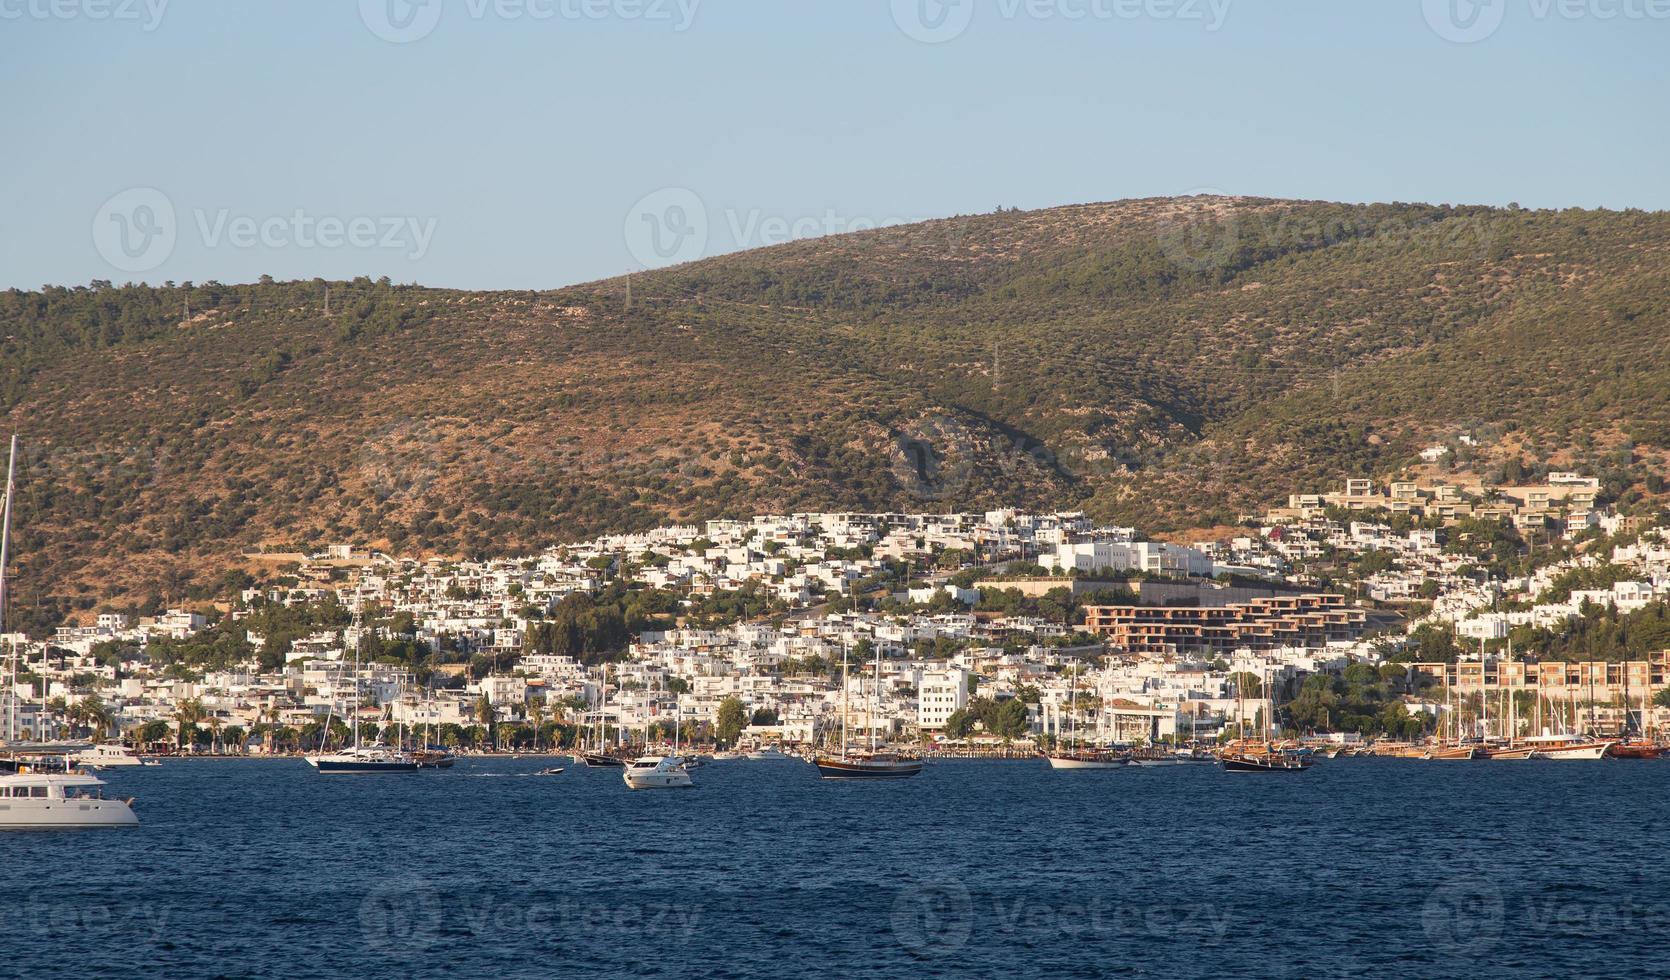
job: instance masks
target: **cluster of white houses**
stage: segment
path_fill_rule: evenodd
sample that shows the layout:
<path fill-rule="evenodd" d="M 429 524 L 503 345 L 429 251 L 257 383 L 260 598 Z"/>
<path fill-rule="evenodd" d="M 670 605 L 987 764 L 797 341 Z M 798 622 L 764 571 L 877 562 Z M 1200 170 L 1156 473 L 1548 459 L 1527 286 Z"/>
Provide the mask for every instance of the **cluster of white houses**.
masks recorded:
<path fill-rule="evenodd" d="M 202 613 L 178 609 L 135 623 L 113 613 L 45 640 L 5 637 L 20 669 L 7 686 L 0 735 L 52 735 L 79 701 L 97 697 L 122 730 L 175 716 L 182 701 L 199 704 L 209 727 L 304 726 L 370 695 L 369 717 L 409 726 L 475 725 L 485 702 L 497 722 L 564 720 L 583 729 L 631 732 L 674 717 L 688 723 L 712 723 L 727 698 L 744 703 L 753 739 L 809 742 L 839 728 L 843 658 L 851 662 L 845 689 L 849 727 L 912 739 L 936 737 L 975 698 L 1024 700 L 1033 733 L 1058 733 L 1076 711 L 1075 729 L 1098 739 L 1128 741 L 1216 731 L 1235 710 L 1234 676 L 1248 672 L 1278 680 L 1383 658 L 1388 638 L 1367 642 L 1368 600 L 1427 602 L 1409 628 L 1436 623 L 1469 640 L 1499 638 L 1521 621 L 1558 628 L 1592 602 L 1632 608 L 1670 596 L 1670 534 L 1651 533 L 1611 557 L 1632 572 L 1605 589 L 1534 601 L 1560 573 L 1599 559 L 1573 559 L 1516 582 L 1483 582 L 1465 573 L 1466 556 L 1446 553 L 1441 527 L 1394 532 L 1372 510 L 1447 506 L 1446 493 L 1393 486 L 1385 497 L 1353 481 L 1342 495 L 1297 498 L 1256 531 L 1224 542 L 1191 546 L 1142 540 L 1129 528 L 1099 526 L 1081 514 L 794 514 L 608 536 L 519 559 L 459 563 L 365 554 L 343 547 L 300 559 L 293 577 L 243 594 L 228 614 L 237 618 L 257 601 L 295 605 L 334 596 L 346 606 L 410 621 L 409 640 L 489 659 L 485 671 L 452 664 L 453 683 L 420 685 L 407 669 L 379 663 L 350 668 L 354 630 L 329 630 L 291 642 L 282 665 L 262 670 L 257 656 L 234 669 L 197 673 L 156 669 L 142 652 L 156 638 L 187 638 L 209 625 Z M 690 624 L 635 636 L 624 656 L 604 663 L 527 651 L 527 633 L 567 597 L 623 580 L 675 593 L 686 603 L 753 583 L 791 613 L 703 630 Z M 1601 700 L 1664 686 L 1664 664 L 1497 666 L 1498 655 L 1481 655 L 1472 663 L 1438 669 L 1455 688 L 1538 685 L 1565 698 L 1579 687 Z M 1062 587 L 1081 594 L 1119 587 L 1140 590 L 1136 601 L 1092 604 L 1078 627 L 992 608 L 980 598 L 996 587 L 1038 596 Z M 1383 556 L 1350 596 L 1310 588 L 1305 563 L 1338 554 Z M 826 603 L 872 587 L 889 559 L 919 569 L 885 612 L 833 612 Z M 1568 518 L 1593 505 L 1592 486 L 1561 477 L 1559 510 Z M 1044 577 L 993 579 L 992 568 L 1013 561 L 1045 567 Z M 120 665 L 93 656 L 110 639 L 138 650 Z M 1549 512 L 1552 499 L 1527 492 L 1522 507 Z M 1352 509 L 1361 520 L 1330 521 L 1328 504 Z M 958 601 L 952 612 L 935 601 L 944 592 Z M 1411 702 L 1411 711 L 1441 710 L 1441 704 Z"/>

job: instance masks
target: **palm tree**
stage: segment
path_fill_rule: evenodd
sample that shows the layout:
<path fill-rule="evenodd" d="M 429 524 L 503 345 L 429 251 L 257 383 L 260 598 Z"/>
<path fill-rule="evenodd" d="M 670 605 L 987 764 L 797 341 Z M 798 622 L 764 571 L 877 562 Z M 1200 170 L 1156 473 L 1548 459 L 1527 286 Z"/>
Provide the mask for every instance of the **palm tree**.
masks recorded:
<path fill-rule="evenodd" d="M 547 714 L 543 698 L 534 701 L 530 708 L 529 712 L 534 724 L 534 752 L 539 752 L 539 739 L 540 731 Z"/>
<path fill-rule="evenodd" d="M 272 754 L 276 731 L 280 718 L 279 709 L 275 701 L 270 701 L 264 712 L 268 723 L 266 735 L 267 745 L 267 754 Z"/>
<path fill-rule="evenodd" d="M 96 741 L 103 741 L 114 724 L 114 718 L 110 709 L 95 696 L 89 696 L 78 703 L 76 707 L 79 711 L 83 723 L 92 729 Z"/>
<path fill-rule="evenodd" d="M 176 705 L 175 719 L 177 723 L 177 748 L 183 752 L 187 729 L 196 725 L 204 716 L 204 710 L 200 699 L 191 698 L 183 700 Z"/>

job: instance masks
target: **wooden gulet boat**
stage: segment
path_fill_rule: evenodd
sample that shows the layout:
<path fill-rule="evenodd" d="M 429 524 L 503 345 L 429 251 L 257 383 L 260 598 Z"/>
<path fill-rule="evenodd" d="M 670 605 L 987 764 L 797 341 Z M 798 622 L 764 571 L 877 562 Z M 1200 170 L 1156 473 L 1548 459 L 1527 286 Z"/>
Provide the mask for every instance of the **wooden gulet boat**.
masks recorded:
<path fill-rule="evenodd" d="M 1239 747 L 1242 740 L 1237 740 L 1235 751 L 1225 751 L 1220 760 L 1225 772 L 1244 773 L 1303 772 L 1315 764 L 1310 756 L 1276 749 L 1269 743 L 1267 718 L 1261 726 L 1260 745 L 1253 747 Z M 1241 680 L 1237 678 L 1238 723 L 1243 733 L 1245 725 L 1245 708 Z M 1261 685 L 1268 690 L 1268 675 L 1261 675 Z M 1274 703 L 1273 696 L 1269 701 L 1273 709 Z"/>
<path fill-rule="evenodd" d="M 917 775 L 924 769 L 922 760 L 903 757 L 895 753 L 878 751 L 875 739 L 875 710 L 873 701 L 869 716 L 871 740 L 869 753 L 854 753 L 849 750 L 848 705 L 848 651 L 843 648 L 842 701 L 842 739 L 841 752 L 838 757 L 820 755 L 812 759 L 820 777 L 826 779 L 901 779 Z M 878 649 L 875 662 L 875 689 L 872 693 L 873 698 L 878 695 L 880 680 L 880 654 Z"/>

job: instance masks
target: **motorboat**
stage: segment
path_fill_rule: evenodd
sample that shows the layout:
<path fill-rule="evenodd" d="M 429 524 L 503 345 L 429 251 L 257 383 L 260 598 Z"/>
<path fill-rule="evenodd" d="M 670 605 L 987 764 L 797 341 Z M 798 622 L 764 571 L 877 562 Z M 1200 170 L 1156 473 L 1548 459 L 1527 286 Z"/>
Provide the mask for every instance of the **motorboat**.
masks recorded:
<path fill-rule="evenodd" d="M 693 788 L 694 784 L 690 774 L 680 757 L 647 755 L 640 757 L 622 769 L 624 783 L 633 790 Z"/>
<path fill-rule="evenodd" d="M 70 756 L 71 762 L 78 766 L 89 766 L 101 768 L 128 767 L 143 767 L 148 763 L 131 749 L 121 744 L 102 743 L 93 745 Z"/>
<path fill-rule="evenodd" d="M 103 781 L 87 773 L 71 772 L 22 772 L 0 776 L 0 830 L 79 829 L 130 827 L 139 825 L 130 799 L 108 799 L 103 796 Z"/>
<path fill-rule="evenodd" d="M 765 761 L 788 762 L 801 761 L 794 756 L 775 747 L 768 747 L 747 754 L 746 758 L 751 761 Z"/>

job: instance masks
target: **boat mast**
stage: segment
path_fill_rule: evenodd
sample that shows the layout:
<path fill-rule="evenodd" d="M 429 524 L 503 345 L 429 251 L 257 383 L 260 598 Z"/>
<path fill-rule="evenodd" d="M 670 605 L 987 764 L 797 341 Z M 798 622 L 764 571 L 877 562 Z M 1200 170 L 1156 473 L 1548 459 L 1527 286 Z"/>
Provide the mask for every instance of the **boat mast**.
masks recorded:
<path fill-rule="evenodd" d="M 6 480 L 3 512 L 0 516 L 0 637 L 5 636 L 6 586 L 6 573 L 9 557 L 9 529 L 12 509 L 17 438 L 15 432 L 11 437 Z M 16 678 L 17 668 L 14 650 L 8 640 L 6 645 L 9 656 L 7 660 L 10 669 L 6 688 L 7 740 L 16 740 Z"/>
<path fill-rule="evenodd" d="M 848 755 L 848 663 L 850 648 L 843 642 L 842 683 L 841 716 L 841 758 L 846 759 Z"/>
<path fill-rule="evenodd" d="M 1516 740 L 1517 730 L 1517 707 L 1515 703 L 1513 686 L 1516 675 L 1512 669 L 1513 665 L 1512 643 L 1511 636 L 1508 640 L 1507 653 L 1507 662 L 1509 669 L 1508 710 L 1507 714 L 1509 727 L 1507 734 L 1508 745 L 1512 746 Z"/>
<path fill-rule="evenodd" d="M 353 730 L 354 750 L 358 751 L 361 747 L 359 712 L 361 696 L 360 677 L 360 662 L 359 657 L 361 638 L 361 601 L 356 589 L 353 629 L 355 634 L 354 645 L 354 692 L 350 720 Z"/>
<path fill-rule="evenodd" d="M 878 645 L 876 649 L 874 680 L 869 711 L 867 712 L 870 732 L 870 752 L 873 757 L 877 750 L 875 720 L 875 715 L 879 708 L 880 662 L 880 650 Z"/>
<path fill-rule="evenodd" d="M 1480 646 L 1480 714 L 1478 728 L 1481 741 L 1488 740 L 1489 731 L 1488 694 L 1485 681 L 1485 671 L 1487 664 L 1487 656 L 1485 648 L 1485 641 L 1481 635 Z"/>
<path fill-rule="evenodd" d="M 1070 743 L 1076 752 L 1081 746 L 1081 742 L 1077 735 L 1077 661 L 1075 660 L 1070 678 L 1070 696 L 1069 735 Z"/>

